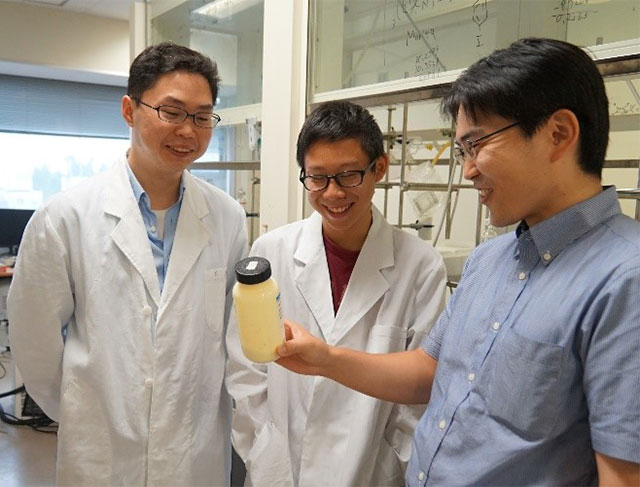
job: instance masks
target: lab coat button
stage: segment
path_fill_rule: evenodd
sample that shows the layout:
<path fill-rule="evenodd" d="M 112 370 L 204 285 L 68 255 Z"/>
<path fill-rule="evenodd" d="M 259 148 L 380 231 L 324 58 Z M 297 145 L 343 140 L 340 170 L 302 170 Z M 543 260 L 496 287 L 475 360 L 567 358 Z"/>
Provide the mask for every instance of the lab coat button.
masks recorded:
<path fill-rule="evenodd" d="M 475 374 L 473 373 L 469 373 L 467 377 L 469 382 L 472 382 L 475 378 Z"/>
<path fill-rule="evenodd" d="M 423 480 L 425 476 L 424 472 L 420 471 L 422 472 L 419 472 L 418 476 L 418 480 L 421 481 Z"/>
<path fill-rule="evenodd" d="M 498 322 L 494 322 L 492 326 L 492 329 L 497 332 L 498 331 L 500 327 L 500 323 Z"/>
<path fill-rule="evenodd" d="M 519 280 L 525 280 L 527 276 L 525 272 L 520 272 L 518 276 Z"/>
<path fill-rule="evenodd" d="M 150 388 L 153 386 L 153 379 L 151 378 L 146 378 L 144 382 L 145 386 L 145 387 Z"/>
<path fill-rule="evenodd" d="M 549 261 L 552 259 L 552 256 L 550 252 L 546 252 L 543 256 L 543 259 L 548 262 Z"/>
<path fill-rule="evenodd" d="M 150 306 L 144 306 L 142 310 L 144 316 L 150 316 L 152 311 Z"/>
<path fill-rule="evenodd" d="M 151 226 L 150 229 L 152 233 L 155 233 L 157 229 L 156 228 L 155 226 Z"/>
<path fill-rule="evenodd" d="M 444 429 L 446 425 L 446 421 L 443 419 L 439 422 L 438 427 L 440 430 L 444 430 Z"/>

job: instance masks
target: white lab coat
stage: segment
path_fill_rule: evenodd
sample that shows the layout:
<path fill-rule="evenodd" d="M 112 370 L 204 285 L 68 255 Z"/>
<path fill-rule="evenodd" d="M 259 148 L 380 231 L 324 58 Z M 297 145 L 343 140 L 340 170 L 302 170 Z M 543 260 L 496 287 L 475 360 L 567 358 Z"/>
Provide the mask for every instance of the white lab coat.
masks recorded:
<path fill-rule="evenodd" d="M 355 392 L 326 378 L 297 375 L 273 363 L 267 365 L 251 364 L 241 353 L 235 320 L 232 314 L 227 335 L 228 359 L 226 385 L 235 401 L 233 437 L 235 449 L 245 461 L 248 473 L 246 485 L 265 486 L 331 487 L 404 485 L 403 473 L 410 455 L 413 429 L 426 407 L 395 405 Z M 273 275 L 279 285 L 283 316 L 302 325 L 331 344 L 378 353 L 396 352 L 418 347 L 444 307 L 446 274 L 442 258 L 430 245 L 388 224 L 376 208 L 372 207 L 373 223 L 355 266 L 338 313 L 334 316 L 329 273 L 322 235 L 322 218 L 316 212 L 308 219 L 281 227 L 259 238 L 252 247 L 251 254 L 266 257 L 272 263 Z"/>
<path fill-rule="evenodd" d="M 128 179 L 124 159 L 106 172 L 53 198 L 35 213 L 25 232 L 8 300 L 12 351 L 28 391 L 48 416 L 59 421 L 57 475 L 58 485 L 136 485 L 196 486 L 229 485 L 231 401 L 223 384 L 225 361 L 224 335 L 235 262 L 247 254 L 245 212 L 230 196 L 185 172 L 185 191 L 162 296 L 145 227 Z M 61 330 L 67 322 L 66 341 L 63 345 Z M 150 330 L 155 321 L 155 336 Z"/>

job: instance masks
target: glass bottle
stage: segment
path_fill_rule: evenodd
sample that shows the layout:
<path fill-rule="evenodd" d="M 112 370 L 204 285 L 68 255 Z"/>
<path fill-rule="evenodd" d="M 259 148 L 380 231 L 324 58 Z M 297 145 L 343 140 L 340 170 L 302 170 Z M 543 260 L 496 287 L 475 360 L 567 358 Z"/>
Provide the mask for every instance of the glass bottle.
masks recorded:
<path fill-rule="evenodd" d="M 497 237 L 497 232 L 495 227 L 491 223 L 490 215 L 487 209 L 487 215 L 484 221 L 482 231 L 480 237 L 480 242 L 485 242 L 493 238 Z"/>
<path fill-rule="evenodd" d="M 238 262 L 235 267 L 237 281 L 232 291 L 241 347 L 246 357 L 253 362 L 264 363 L 280 358 L 275 350 L 284 340 L 284 330 L 280 305 L 280 296 L 278 287 L 275 279 L 271 277 L 271 266 L 267 259 L 260 257 L 249 257 Z"/>

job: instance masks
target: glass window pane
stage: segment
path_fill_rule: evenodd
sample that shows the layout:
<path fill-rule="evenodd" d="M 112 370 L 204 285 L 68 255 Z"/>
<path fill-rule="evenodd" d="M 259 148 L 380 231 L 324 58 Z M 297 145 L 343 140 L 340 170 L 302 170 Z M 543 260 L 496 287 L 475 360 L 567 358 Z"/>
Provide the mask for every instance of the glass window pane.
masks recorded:
<path fill-rule="evenodd" d="M 243 161 L 241 162 L 258 161 L 259 157 L 259 150 L 261 141 L 260 136 L 260 122 L 252 124 L 235 125 L 225 126 L 219 126 L 215 128 L 207 151 L 195 162 Z"/>
<path fill-rule="evenodd" d="M 443 73 L 464 68 L 498 48 L 504 48 L 516 39 L 531 36 L 561 39 L 583 46 L 593 46 L 639 39 L 640 11 L 637 0 L 576 0 L 572 1 L 558 0 L 312 0 L 310 24 L 312 31 L 311 58 L 312 74 L 310 94 L 412 78 L 421 81 L 439 77 Z"/>
<path fill-rule="evenodd" d="M 150 5 L 150 36 L 149 43 L 172 41 L 184 45 L 208 55 L 217 63 L 222 82 L 215 108 L 226 108 L 258 103 L 262 101 L 262 65 L 264 4 L 263 0 L 216 1 L 208 2 L 193 0 L 182 1 L 174 0 L 151 0 Z"/>
<path fill-rule="evenodd" d="M 247 124 L 218 127 L 214 130 L 212 138 L 207 151 L 191 168 L 192 174 L 205 180 L 225 191 L 237 200 L 244 208 L 248 217 L 247 223 L 250 243 L 258 236 L 259 192 L 260 177 L 257 163 L 253 165 L 246 163 L 257 162 L 258 158 L 260 142 L 260 124 L 254 120 L 250 120 Z M 223 169 L 217 169 L 215 165 L 221 165 Z"/>
<path fill-rule="evenodd" d="M 85 137 L 58 136 L 0 132 L 0 145 L 4 148 L 5 154 L 0 165 L 3 176 L 0 180 L 0 208 L 35 209 L 56 193 L 71 187 L 81 181 L 110 167 L 116 160 L 124 155 L 130 144 L 128 139 L 116 139 Z"/>

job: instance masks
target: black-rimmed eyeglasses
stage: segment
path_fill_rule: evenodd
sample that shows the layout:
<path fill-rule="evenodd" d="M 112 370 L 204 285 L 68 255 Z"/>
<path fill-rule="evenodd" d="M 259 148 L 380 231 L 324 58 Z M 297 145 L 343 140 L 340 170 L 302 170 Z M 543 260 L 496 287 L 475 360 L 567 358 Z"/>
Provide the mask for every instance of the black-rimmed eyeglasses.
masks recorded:
<path fill-rule="evenodd" d="M 138 103 L 156 111 L 159 119 L 165 122 L 175 124 L 179 124 L 185 121 L 187 117 L 191 117 L 195 125 L 202 128 L 214 128 L 222 118 L 218 114 L 211 112 L 200 112 L 191 114 L 181 108 L 168 105 L 164 105 L 152 106 L 140 100 L 136 100 Z"/>
<path fill-rule="evenodd" d="M 331 179 L 333 179 L 341 188 L 351 188 L 356 187 L 362 184 L 366 172 L 371 169 L 376 162 L 376 159 L 372 160 L 364 170 L 352 170 L 344 171 L 331 175 L 305 175 L 302 169 L 299 178 L 305 189 L 312 192 L 321 191 L 327 188 Z"/>
<path fill-rule="evenodd" d="M 464 164 L 464 162 L 472 160 L 477 156 L 477 151 L 476 147 L 481 143 L 494 136 L 519 124 L 519 122 L 515 122 L 493 132 L 472 140 L 468 139 L 463 140 L 454 150 L 454 157 L 460 164 Z"/>

